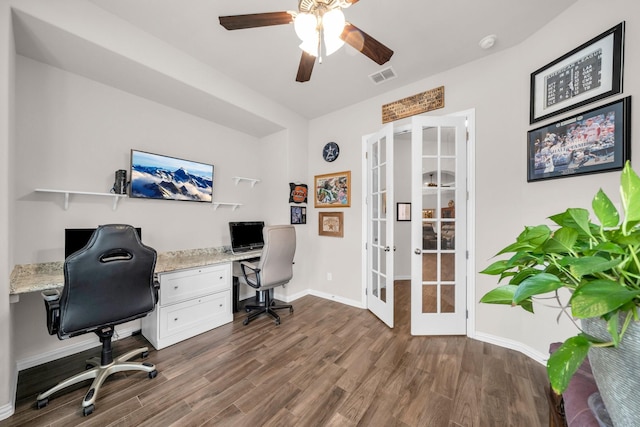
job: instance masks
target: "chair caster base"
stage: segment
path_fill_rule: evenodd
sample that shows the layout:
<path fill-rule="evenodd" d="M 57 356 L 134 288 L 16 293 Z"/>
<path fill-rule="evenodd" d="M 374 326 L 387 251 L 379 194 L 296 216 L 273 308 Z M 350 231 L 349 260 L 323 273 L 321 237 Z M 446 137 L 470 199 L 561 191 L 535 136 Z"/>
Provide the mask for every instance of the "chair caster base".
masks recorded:
<path fill-rule="evenodd" d="M 50 399 L 47 398 L 43 399 L 37 400 L 36 404 L 36 408 L 39 409 L 41 409 L 47 406 L 49 402 L 49 400 Z"/>
<path fill-rule="evenodd" d="M 87 416 L 94 412 L 95 407 L 92 403 L 91 405 L 82 408 L 82 410 L 83 416 Z"/>

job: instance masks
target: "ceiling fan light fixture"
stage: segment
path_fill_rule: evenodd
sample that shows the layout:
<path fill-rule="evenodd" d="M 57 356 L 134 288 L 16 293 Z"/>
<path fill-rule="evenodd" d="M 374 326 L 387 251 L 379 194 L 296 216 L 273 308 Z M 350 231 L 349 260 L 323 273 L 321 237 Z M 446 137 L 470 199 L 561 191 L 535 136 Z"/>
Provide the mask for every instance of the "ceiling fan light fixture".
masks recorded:
<path fill-rule="evenodd" d="M 316 16 L 314 14 L 303 12 L 297 14 L 294 20 L 294 28 L 297 36 L 304 42 L 317 38 L 318 30 L 318 24 Z"/>
<path fill-rule="evenodd" d="M 324 12 L 318 11 L 314 13 L 301 12 L 297 14 L 294 20 L 294 28 L 297 35 L 302 42 L 299 47 L 309 54 L 318 57 L 319 45 L 320 38 L 322 33 L 323 49 L 323 54 L 328 56 L 336 51 L 345 44 L 340 37 L 344 29 L 346 22 L 343 12 L 338 8 Z"/>
<path fill-rule="evenodd" d="M 307 40 L 302 42 L 299 46 L 303 51 L 315 57 L 319 56 L 318 55 L 318 37 L 315 37 L 315 39 Z"/>
<path fill-rule="evenodd" d="M 337 9 L 333 9 L 325 13 L 322 17 L 322 27 L 325 46 L 327 56 L 332 54 L 345 44 L 344 42 L 340 37 L 344 29 L 346 22 L 343 12 L 338 7 Z"/>

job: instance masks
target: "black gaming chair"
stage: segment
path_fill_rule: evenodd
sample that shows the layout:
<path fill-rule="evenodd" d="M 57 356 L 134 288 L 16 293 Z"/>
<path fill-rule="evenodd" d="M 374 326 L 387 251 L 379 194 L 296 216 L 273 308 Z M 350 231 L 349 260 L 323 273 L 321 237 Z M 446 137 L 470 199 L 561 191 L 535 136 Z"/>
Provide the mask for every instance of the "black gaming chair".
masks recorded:
<path fill-rule="evenodd" d="M 64 263 L 64 286 L 58 298 L 45 295 L 45 305 L 47 309 L 47 325 L 50 335 L 57 334 L 60 340 L 91 332 L 99 336 L 102 346 L 101 356 L 87 360 L 87 370 L 65 380 L 37 396 L 37 408 L 47 406 L 51 394 L 87 379 L 94 379 L 82 403 L 84 416 L 93 413 L 96 397 L 101 385 L 111 373 L 132 370 L 140 370 L 148 373 L 149 378 L 154 378 L 157 374 L 154 364 L 128 361 L 139 353 L 145 358 L 148 354 L 148 347 L 136 349 L 114 359 L 112 355 L 111 343 L 115 325 L 143 317 L 154 310 L 157 299 L 157 285 L 153 278 L 157 254 L 155 250 L 142 244 L 133 226 L 112 224 L 98 227 L 84 248 L 67 257 Z"/>

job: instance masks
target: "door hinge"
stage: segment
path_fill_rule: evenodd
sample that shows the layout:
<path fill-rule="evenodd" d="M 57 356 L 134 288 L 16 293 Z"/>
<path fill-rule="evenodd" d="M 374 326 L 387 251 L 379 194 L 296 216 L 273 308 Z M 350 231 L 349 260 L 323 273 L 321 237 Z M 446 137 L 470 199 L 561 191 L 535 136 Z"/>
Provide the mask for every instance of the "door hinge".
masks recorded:
<path fill-rule="evenodd" d="M 466 259 L 468 260 L 469 258 L 469 252 L 467 249 L 465 252 Z"/>
<path fill-rule="evenodd" d="M 466 313 L 466 319 L 470 318 L 469 317 L 469 312 L 467 308 Z"/>

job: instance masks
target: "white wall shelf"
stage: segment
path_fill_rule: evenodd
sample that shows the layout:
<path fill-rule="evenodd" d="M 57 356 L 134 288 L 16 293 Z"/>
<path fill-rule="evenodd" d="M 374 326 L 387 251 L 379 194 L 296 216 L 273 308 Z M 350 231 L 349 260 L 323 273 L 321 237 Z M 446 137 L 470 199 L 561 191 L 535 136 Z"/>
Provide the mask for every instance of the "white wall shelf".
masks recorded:
<path fill-rule="evenodd" d="M 241 181 L 247 181 L 251 183 L 251 187 L 254 187 L 256 183 L 258 183 L 262 181 L 259 179 L 250 178 L 234 176 L 232 178 L 237 186 Z"/>
<path fill-rule="evenodd" d="M 74 191 L 66 190 L 44 189 L 39 188 L 34 191 L 38 192 L 59 193 L 64 195 L 64 210 L 68 210 L 69 204 L 70 195 L 73 194 L 81 195 L 98 196 L 104 196 L 113 198 L 113 202 L 112 209 L 116 210 L 119 200 L 128 196 L 125 194 L 102 193 L 96 192 Z"/>
<path fill-rule="evenodd" d="M 229 206 L 235 211 L 239 206 L 243 206 L 242 205 L 241 203 L 233 203 L 217 202 L 213 202 L 214 211 L 215 210 L 216 210 L 221 206 Z"/>

